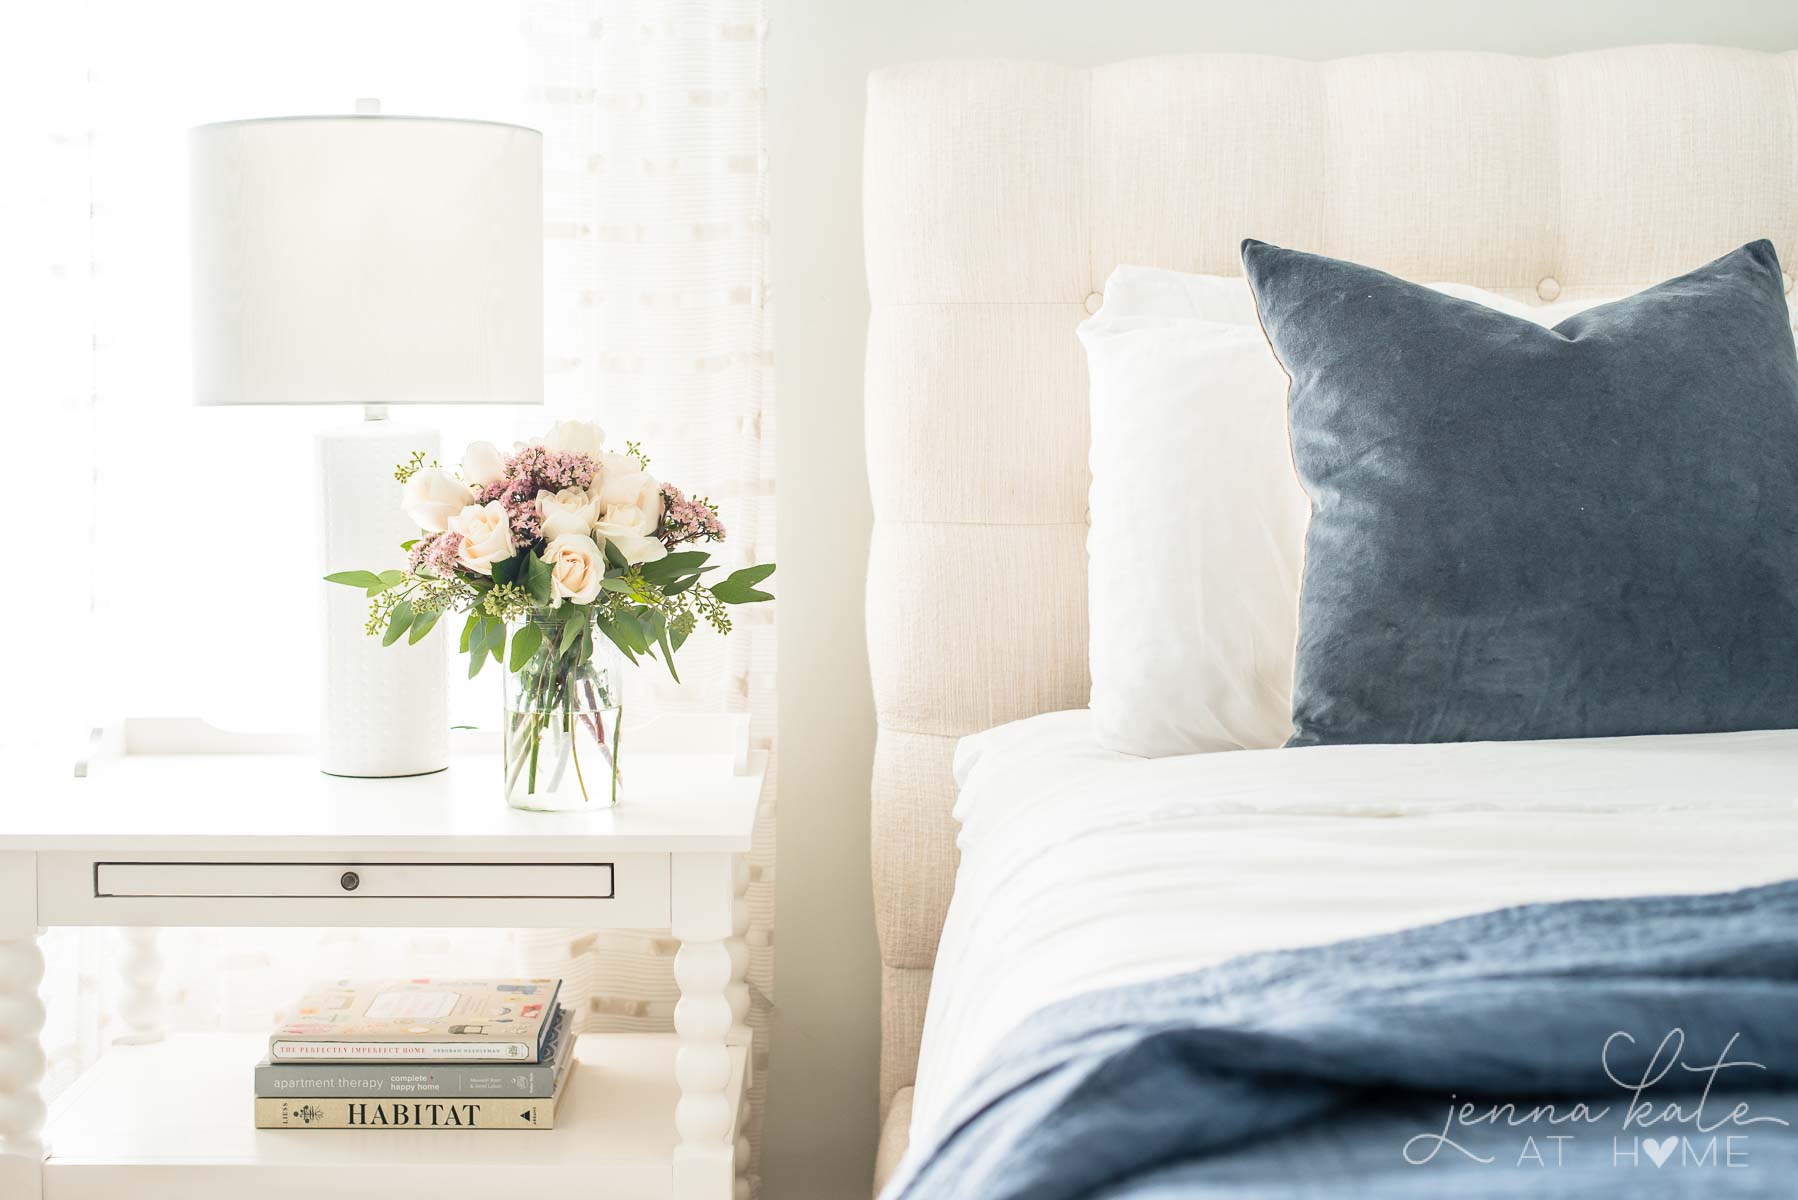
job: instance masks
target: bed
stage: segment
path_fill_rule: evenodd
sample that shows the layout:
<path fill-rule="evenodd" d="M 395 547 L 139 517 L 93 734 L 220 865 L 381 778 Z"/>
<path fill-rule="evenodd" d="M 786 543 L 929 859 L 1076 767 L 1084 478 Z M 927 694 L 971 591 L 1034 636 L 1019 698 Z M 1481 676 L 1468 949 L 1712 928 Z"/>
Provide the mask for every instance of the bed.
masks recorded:
<path fill-rule="evenodd" d="M 1035 1001 L 1013 994 L 976 1002 L 954 976 L 979 944 L 972 894 L 988 896 L 985 922 L 997 929 L 1010 912 L 992 875 L 957 878 L 957 741 L 1017 721 L 1005 735 L 1045 738 L 1013 763 L 1097 755 L 1077 726 L 1087 696 L 1085 587 L 1087 389 L 1075 326 L 1097 308 L 1106 276 L 1125 263 L 1223 275 L 1239 273 L 1238 242 L 1246 234 L 1364 262 L 1413 278 L 1464 281 L 1531 304 L 1640 289 L 1762 235 L 1798 262 L 1798 57 L 1706 47 L 1639 47 L 1544 59 L 1468 54 L 1382 55 L 1318 63 L 1220 53 L 1141 60 L 1086 70 L 1017 62 L 927 64 L 883 70 L 870 79 L 864 177 L 866 256 L 871 299 L 866 388 L 868 462 L 875 513 L 866 616 L 879 728 L 872 790 L 874 882 L 883 974 L 879 1185 L 965 1082 L 956 1076 Z M 1535 764 L 1512 754 L 1513 790 L 1540 793 L 1577 759 L 1603 796 L 1544 795 L 1531 818 L 1571 832 L 1554 855 L 1524 844 L 1484 859 L 1487 888 L 1448 898 L 1425 887 L 1302 930 L 1245 903 L 1236 920 L 1261 931 L 1208 944 L 1203 954 L 1352 935 L 1525 899 L 1639 890 L 1685 837 L 1704 847 L 1667 888 L 1739 887 L 1778 876 L 1778 848 L 1793 845 L 1792 788 L 1798 756 L 1788 737 L 1769 733 L 1742 745 L 1558 746 Z M 1182 785 L 1190 803 L 1228 775 L 1236 802 L 1178 816 L 1248 847 L 1277 822 L 1287 871 L 1308 852 L 1340 889 L 1376 893 L 1390 853 L 1428 862 L 1439 830 L 1476 827 L 1487 847 L 1518 836 L 1513 801 L 1452 786 L 1477 775 L 1476 747 L 1442 747 L 1426 768 L 1404 754 L 1338 754 L 1297 785 L 1274 768 L 1281 751 L 1213 755 Z M 1171 967 L 1149 957 L 1033 976 L 1027 938 L 1004 946 L 1044 997 Z M 1674 795 L 1606 786 L 1649 760 L 1660 774 L 1728 797 L 1728 820 L 1691 811 Z M 1128 903 L 1134 912 L 1197 920 L 1218 897 L 1203 889 Z M 1057 854 L 1025 839 L 980 837 L 969 857 L 1035 853 L 1038 884 Z M 1641 843 L 1604 863 L 1605 830 L 1629 825 Z M 1352 781 L 1368 808 L 1357 814 L 1330 805 Z M 1420 795 L 1392 780 L 1418 771 L 1431 782 Z M 989 788 L 980 820 L 1008 803 Z M 1247 866 L 1231 896 L 1255 895 Z M 1104 771 L 1172 771 L 1111 761 Z M 980 568 L 917 570 L 920 561 Z"/>

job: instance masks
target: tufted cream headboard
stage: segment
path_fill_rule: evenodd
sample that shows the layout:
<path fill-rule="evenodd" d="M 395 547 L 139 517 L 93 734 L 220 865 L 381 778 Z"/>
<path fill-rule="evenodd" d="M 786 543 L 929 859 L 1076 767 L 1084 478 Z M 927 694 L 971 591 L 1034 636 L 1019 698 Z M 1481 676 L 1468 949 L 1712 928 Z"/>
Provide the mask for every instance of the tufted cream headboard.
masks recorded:
<path fill-rule="evenodd" d="M 867 448 L 875 517 L 866 614 L 879 729 L 873 781 L 873 866 L 884 973 L 882 1111 L 912 1080 L 934 953 L 954 879 L 951 755 L 957 737 L 1027 715 L 1086 704 L 1087 378 L 1074 330 L 1119 262 L 1234 275 L 1244 235 L 1375 264 L 1415 279 L 1458 281 L 1544 299 L 1644 285 L 1686 270 L 1758 236 L 1772 236 L 1790 270 L 1798 268 L 1798 57 L 1702 47 L 1642 47 L 1542 60 L 1458 53 L 1367 56 L 1322 63 L 1222 54 L 1139 60 L 1088 70 L 1015 62 L 942 63 L 885 69 L 870 78 L 864 176 L 866 258 L 872 304 L 866 375 Z"/>

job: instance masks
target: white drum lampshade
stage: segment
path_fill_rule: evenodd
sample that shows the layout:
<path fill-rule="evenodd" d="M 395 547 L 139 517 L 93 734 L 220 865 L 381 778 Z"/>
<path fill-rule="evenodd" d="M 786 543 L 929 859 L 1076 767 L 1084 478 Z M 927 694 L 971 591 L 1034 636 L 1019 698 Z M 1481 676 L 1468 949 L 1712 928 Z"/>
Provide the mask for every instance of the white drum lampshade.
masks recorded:
<path fill-rule="evenodd" d="M 494 122 L 372 115 L 359 104 L 360 115 L 274 118 L 205 125 L 191 131 L 194 388 L 199 405 L 356 405 L 368 419 L 358 426 L 319 437 L 324 572 L 402 566 L 400 544 L 418 533 L 403 515 L 392 467 L 416 450 L 439 453 L 435 432 L 393 430 L 384 418 L 390 405 L 541 404 L 543 396 L 541 135 L 532 129 Z M 386 648 L 363 634 L 366 600 L 358 591 L 319 582 L 326 618 L 321 764 L 328 773 L 368 777 L 420 774 L 448 765 L 444 634 Z"/>

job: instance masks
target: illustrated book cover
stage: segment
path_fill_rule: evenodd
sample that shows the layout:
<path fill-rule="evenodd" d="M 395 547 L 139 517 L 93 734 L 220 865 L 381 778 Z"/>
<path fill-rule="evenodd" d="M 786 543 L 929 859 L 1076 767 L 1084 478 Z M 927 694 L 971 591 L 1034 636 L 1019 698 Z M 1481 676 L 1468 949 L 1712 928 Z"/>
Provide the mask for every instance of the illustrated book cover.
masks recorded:
<path fill-rule="evenodd" d="M 412 979 L 377 981 L 338 980 L 316 986 L 290 1011 L 288 1019 L 270 1034 L 269 1057 L 275 1063 L 302 1061 L 539 1063 L 544 1060 L 560 987 L 559 979 Z"/>
<path fill-rule="evenodd" d="M 552 1094 L 556 1076 L 577 1041 L 570 1009 L 559 1008 L 541 1062 L 535 1064 L 406 1062 L 402 1063 L 307 1062 L 275 1063 L 265 1057 L 254 1070 L 254 1095 L 267 1098 L 324 1097 L 470 1098 L 543 1098 Z"/>
<path fill-rule="evenodd" d="M 449 1097 L 426 1099 L 329 1097 L 255 1099 L 255 1126 L 260 1129 L 393 1129 L 398 1130 L 553 1129 L 558 1105 L 573 1081 L 579 1059 L 565 1059 L 551 1095 L 537 1098 Z"/>

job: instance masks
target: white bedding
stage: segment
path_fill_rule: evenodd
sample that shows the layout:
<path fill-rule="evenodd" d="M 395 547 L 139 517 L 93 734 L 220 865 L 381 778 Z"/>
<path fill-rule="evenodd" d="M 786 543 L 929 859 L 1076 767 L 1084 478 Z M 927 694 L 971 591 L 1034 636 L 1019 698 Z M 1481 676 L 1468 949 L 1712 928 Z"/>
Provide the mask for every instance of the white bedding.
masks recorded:
<path fill-rule="evenodd" d="M 956 757 L 961 863 L 936 962 L 914 1098 L 912 1141 L 922 1140 L 1005 1034 L 1043 1004 L 1091 989 L 1193 969 L 1248 952 L 1340 940 L 1534 900 L 1722 890 L 1798 876 L 1798 731 L 1425 746 L 1341 746 L 1139 759 L 1100 748 L 1087 710 L 1041 715 L 962 740 Z"/>

